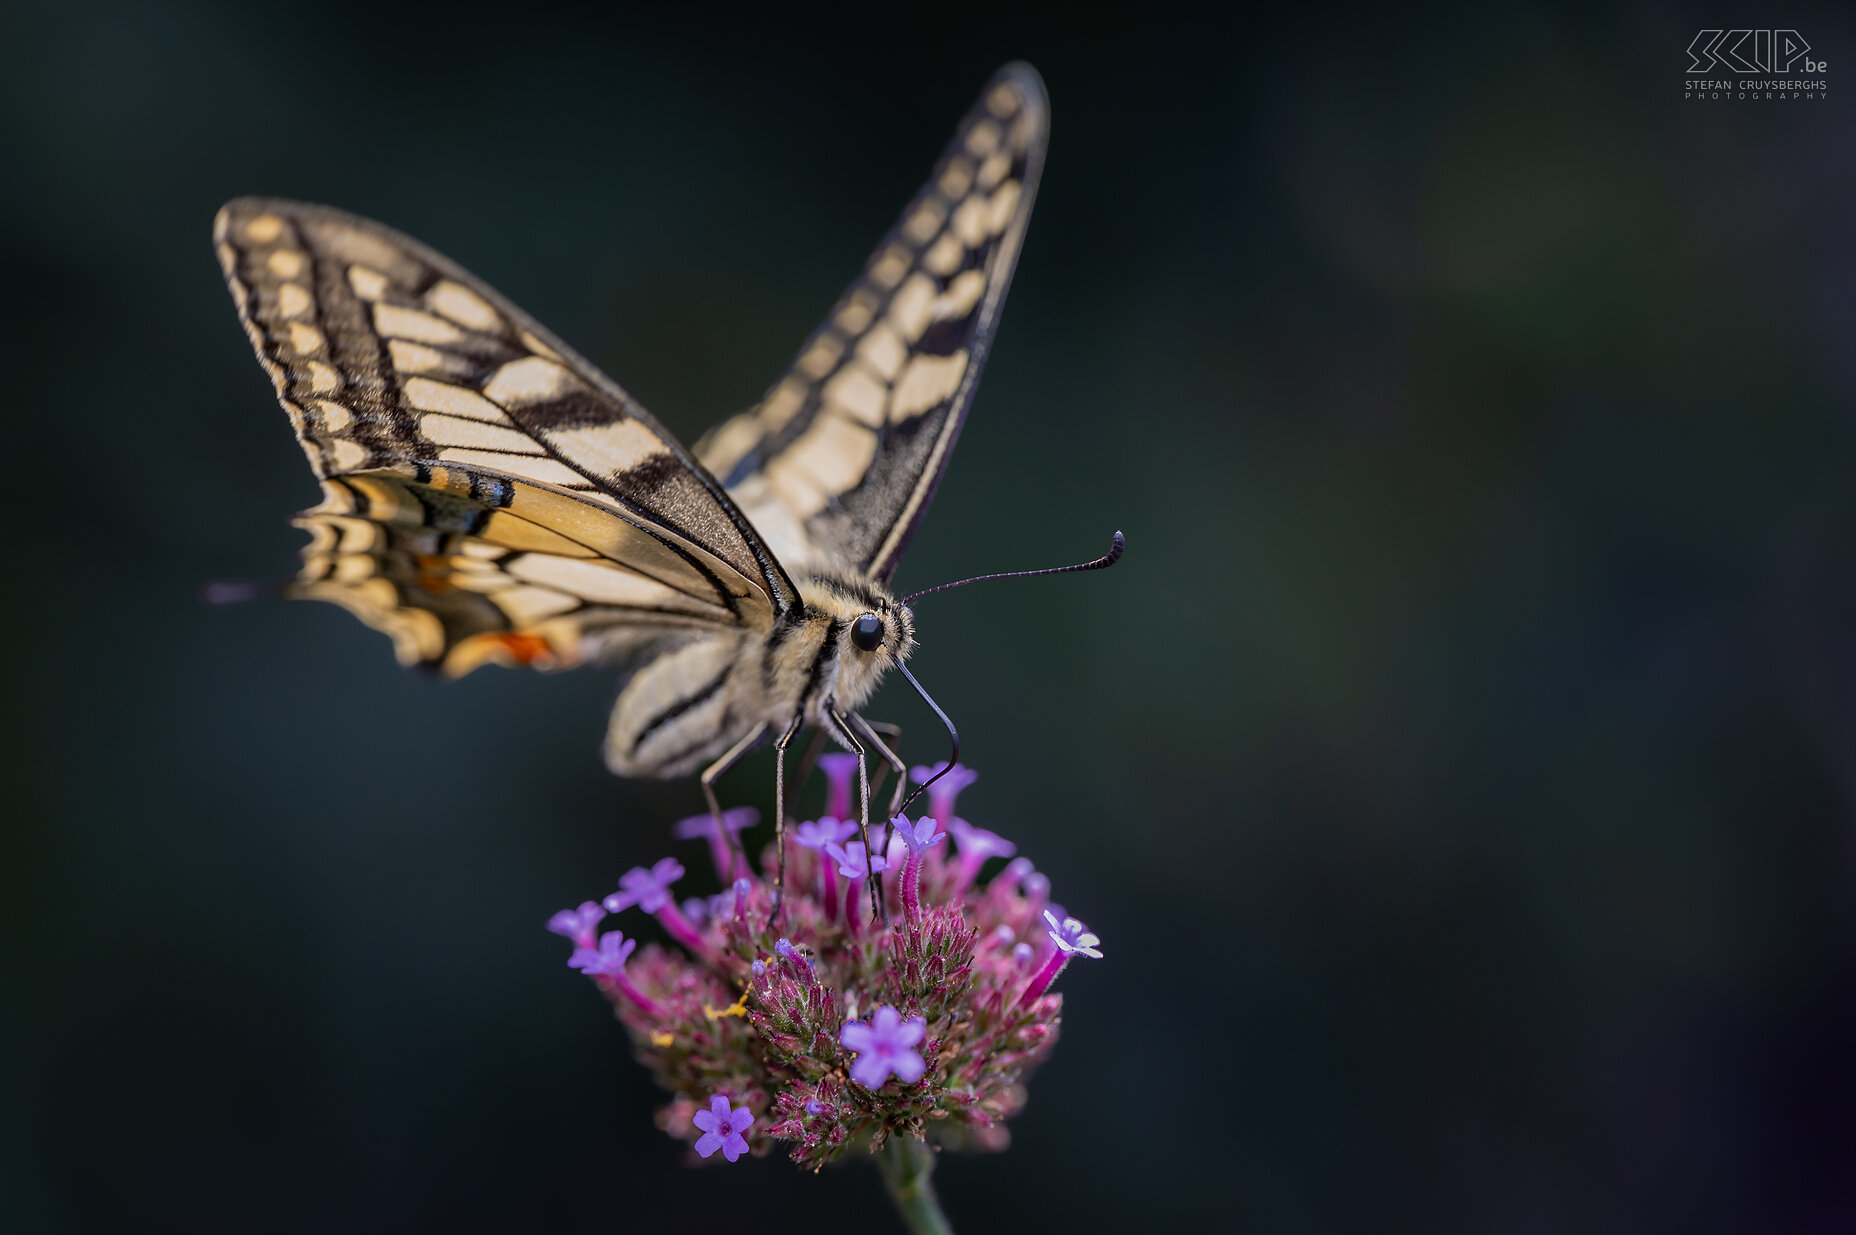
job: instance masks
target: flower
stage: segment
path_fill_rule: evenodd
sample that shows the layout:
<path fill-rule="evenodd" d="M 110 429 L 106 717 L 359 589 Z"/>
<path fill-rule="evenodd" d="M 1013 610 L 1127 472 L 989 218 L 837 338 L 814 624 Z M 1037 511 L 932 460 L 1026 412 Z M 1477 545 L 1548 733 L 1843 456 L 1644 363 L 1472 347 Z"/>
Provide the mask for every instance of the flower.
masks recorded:
<path fill-rule="evenodd" d="M 1053 907 L 1043 910 L 1043 916 L 1050 927 L 1046 934 L 1054 946 L 1027 984 L 1018 1001 L 1021 1006 L 1032 1004 L 1042 996 L 1049 986 L 1067 965 L 1072 956 L 1079 955 L 1095 959 L 1103 958 L 1098 946 L 1100 939 L 1079 921 L 1067 916 L 1059 917 L 1061 911 Z"/>
<path fill-rule="evenodd" d="M 714 815 L 706 813 L 685 818 L 672 825 L 672 836 L 677 839 L 706 839 L 709 843 L 712 859 L 719 877 L 727 879 L 739 864 L 737 834 L 759 822 L 759 811 L 750 807 L 732 808 L 722 813 L 723 828 L 718 828 Z"/>
<path fill-rule="evenodd" d="M 866 862 L 866 851 L 863 842 L 851 842 L 847 847 L 834 843 L 826 845 L 827 852 L 838 864 L 838 873 L 849 879 L 862 879 L 873 873 L 881 873 L 888 865 L 884 858 L 877 857 Z"/>
<path fill-rule="evenodd" d="M 924 815 L 911 825 L 905 816 L 897 816 L 892 822 L 897 825 L 897 831 L 912 855 L 919 855 L 946 840 L 946 833 L 937 830 L 937 820 L 932 816 Z"/>
<path fill-rule="evenodd" d="M 912 920 L 920 915 L 920 882 L 924 855 L 946 839 L 946 833 L 938 831 L 935 817 L 924 815 L 913 825 L 903 816 L 898 815 L 891 821 L 896 833 L 908 850 L 898 890 L 905 915 Z"/>
<path fill-rule="evenodd" d="M 881 1088 L 892 1074 L 905 1084 L 913 1084 L 923 1076 L 925 1061 L 914 1048 L 926 1034 L 926 1019 L 920 1016 L 904 1021 L 894 1007 L 886 1005 L 879 1008 L 870 1022 L 850 1022 L 844 1025 L 839 1036 L 840 1044 L 859 1055 L 850 1070 L 851 1079 L 871 1090 Z"/>
<path fill-rule="evenodd" d="M 674 858 L 668 857 L 658 861 L 650 870 L 637 866 L 625 873 L 619 880 L 620 891 L 607 897 L 604 903 L 607 910 L 616 914 L 635 904 L 648 913 L 655 913 L 670 901 L 669 888 L 685 874 L 683 866 Z"/>
<path fill-rule="evenodd" d="M 690 1122 L 704 1134 L 695 1142 L 694 1148 L 700 1157 L 709 1158 L 719 1149 L 731 1164 L 750 1149 L 743 1134 L 757 1121 L 748 1106 L 735 1107 L 731 1114 L 729 1098 L 722 1094 L 714 1095 L 709 1109 L 696 1111 Z"/>
<path fill-rule="evenodd" d="M 794 832 L 795 843 L 804 848 L 819 849 L 843 842 L 859 832 L 859 827 L 855 821 L 838 819 L 827 816 L 813 822 L 800 822 Z"/>
<path fill-rule="evenodd" d="M 1051 928 L 1047 933 L 1052 942 L 1065 954 L 1078 954 L 1097 959 L 1102 958 L 1102 953 L 1098 950 L 1099 938 L 1087 930 L 1083 923 L 1073 918 L 1065 917 L 1060 920 L 1049 908 L 1042 915 Z"/>
<path fill-rule="evenodd" d="M 962 790 L 973 784 L 977 779 L 977 773 L 957 762 L 950 769 L 945 761 L 939 761 L 932 765 L 911 767 L 909 776 L 918 784 L 926 784 L 932 779 L 939 776 L 927 789 L 930 805 L 929 813 L 945 826 L 952 820 L 956 798 Z"/>
<path fill-rule="evenodd" d="M 858 758 L 855 754 L 834 752 L 823 755 L 818 759 L 817 765 L 828 781 L 826 816 L 841 819 L 852 816 L 855 810 L 854 795 L 858 770 Z"/>
<path fill-rule="evenodd" d="M 594 943 L 594 928 L 606 915 L 606 911 L 598 902 L 586 901 L 576 909 L 558 911 L 548 920 L 547 930 L 571 939 L 579 948 L 591 948 Z"/>
<path fill-rule="evenodd" d="M 1013 858 L 1017 846 L 994 833 L 974 826 L 961 818 L 950 818 L 946 826 L 958 844 L 959 865 L 957 875 L 958 888 L 962 891 L 973 882 L 988 859 L 992 857 Z"/>
<path fill-rule="evenodd" d="M 576 949 L 567 964 L 591 976 L 609 976 L 621 973 L 627 960 L 637 946 L 636 940 L 628 939 L 619 931 L 605 932 L 600 938 L 597 948 L 583 946 Z"/>
<path fill-rule="evenodd" d="M 708 813 L 683 818 L 672 826 L 672 835 L 677 839 L 708 839 L 720 836 L 714 816 Z M 736 834 L 755 825 L 759 819 L 759 811 L 751 807 L 737 807 L 723 812 L 722 821 L 729 834 Z"/>
<path fill-rule="evenodd" d="M 800 1166 L 813 1170 L 863 1146 L 874 1150 L 895 1138 L 926 1139 L 943 1149 L 998 1150 L 1009 1141 L 1004 1125 L 1025 1103 L 1026 1078 L 1055 1044 L 1066 999 L 1052 984 L 1077 956 L 1100 956 L 1099 940 L 1051 900 L 1049 880 L 1016 854 L 988 879 L 979 868 L 1012 849 L 995 834 L 950 817 L 897 818 L 885 830 L 896 847 L 886 861 L 881 832 L 865 840 L 859 828 L 830 813 L 788 831 L 799 841 L 785 853 L 786 881 L 776 914 L 773 879 L 782 862 L 770 844 L 749 863 L 732 851 L 719 883 L 678 904 L 682 868 L 674 858 L 628 871 L 604 909 L 642 908 L 655 915 L 661 942 L 636 942 L 615 931 L 594 940 L 603 907 L 593 902 L 550 918 L 550 927 L 574 941 L 572 960 L 609 1004 L 640 1060 L 672 1095 L 659 1124 L 706 1156 L 762 1152 L 778 1142 Z M 715 843 L 703 819 L 686 829 L 691 841 Z M 959 843 L 958 863 L 943 841 L 950 833 Z"/>
<path fill-rule="evenodd" d="M 947 827 L 957 843 L 959 852 L 963 859 L 971 857 L 980 863 L 992 857 L 1012 858 L 1016 853 L 1016 845 L 993 832 L 973 826 L 964 819 L 955 818 L 948 821 Z"/>

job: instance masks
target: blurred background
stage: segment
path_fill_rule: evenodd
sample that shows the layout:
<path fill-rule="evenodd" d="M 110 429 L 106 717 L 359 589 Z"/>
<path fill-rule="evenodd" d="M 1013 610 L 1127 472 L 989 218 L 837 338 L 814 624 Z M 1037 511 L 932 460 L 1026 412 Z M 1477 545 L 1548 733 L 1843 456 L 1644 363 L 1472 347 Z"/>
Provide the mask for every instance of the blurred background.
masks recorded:
<path fill-rule="evenodd" d="M 12 1231 L 884 1230 L 894 1222 L 867 1165 L 802 1177 L 780 1158 L 695 1169 L 650 1120 L 660 1097 L 544 919 L 669 851 L 668 823 L 700 805 L 694 783 L 619 783 L 597 758 L 613 677 L 488 671 L 446 686 L 399 671 L 386 640 L 326 605 L 201 606 L 203 581 L 288 574 L 315 487 L 230 308 L 208 240 L 216 206 L 246 192 L 324 200 L 392 223 L 463 262 L 604 366 L 686 440 L 760 395 L 890 223 L 993 68 L 1022 56 L 1048 80 L 1055 132 L 1028 247 L 960 453 L 898 583 L 1084 559 L 1124 528 L 1129 553 L 1111 574 L 971 589 L 924 601 L 916 671 L 956 717 L 979 780 L 961 813 L 1018 841 L 1108 953 L 1065 974 L 1065 1032 L 1002 1156 L 946 1159 L 937 1180 L 961 1231 L 1108 1230 L 1175 1222 L 1258 1231 L 1845 1231 L 1856 1222 L 1856 440 L 1856 156 L 1849 14 L 1806 2 L 1757 18 L 1668 4 L 1575 11 L 1510 5 L 1397 19 L 1327 10 L 1040 20 L 933 8 L 842 19 L 629 18 L 538 3 L 424 10 L 328 4 L 8 6 L 0 22 L 0 296 L 7 338 L 7 822 L 0 845 L 0 1225 Z M 1685 102 L 1688 43 L 1722 20 L 1795 28 L 1830 65 L 1825 100 Z M 895 682 L 871 711 L 904 723 L 912 762 L 941 757 L 944 737 Z M 767 803 L 766 754 L 724 782 L 727 801 Z"/>

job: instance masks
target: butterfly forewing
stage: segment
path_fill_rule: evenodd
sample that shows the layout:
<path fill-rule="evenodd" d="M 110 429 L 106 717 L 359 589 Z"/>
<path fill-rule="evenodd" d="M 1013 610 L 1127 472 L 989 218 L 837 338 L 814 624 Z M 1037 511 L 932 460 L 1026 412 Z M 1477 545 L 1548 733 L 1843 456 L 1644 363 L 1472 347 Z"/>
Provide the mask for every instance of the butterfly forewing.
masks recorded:
<path fill-rule="evenodd" d="M 328 208 L 249 198 L 228 204 L 215 225 L 220 257 L 242 317 L 325 491 L 325 502 L 299 520 L 313 535 L 298 590 L 345 606 L 393 637 L 401 659 L 463 673 L 486 660 L 562 665 L 635 647 L 671 632 L 693 628 L 766 627 L 795 595 L 790 580 L 713 478 L 621 389 L 493 291 L 439 255 L 387 228 Z"/>
<path fill-rule="evenodd" d="M 974 393 L 1025 233 L 1046 145 L 1049 111 L 1041 82 L 1029 67 L 1017 64 L 999 72 L 966 117 L 930 178 L 788 369 L 757 406 L 727 421 L 698 443 L 697 453 L 789 565 L 856 571 L 887 581 L 938 484 Z"/>

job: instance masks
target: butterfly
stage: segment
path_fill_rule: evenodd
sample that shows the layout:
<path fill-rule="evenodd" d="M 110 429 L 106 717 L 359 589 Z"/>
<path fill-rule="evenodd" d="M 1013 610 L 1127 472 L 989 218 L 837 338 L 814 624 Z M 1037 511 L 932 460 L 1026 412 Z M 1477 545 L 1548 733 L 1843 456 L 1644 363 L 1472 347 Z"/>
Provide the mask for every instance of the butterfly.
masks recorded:
<path fill-rule="evenodd" d="M 618 385 L 527 314 L 449 259 L 383 225 L 325 206 L 251 197 L 231 201 L 216 216 L 214 242 L 239 316 L 322 488 L 322 501 L 294 521 L 311 536 L 290 595 L 335 603 L 390 637 L 400 661 L 457 677 L 487 663 L 555 668 L 617 661 L 629 670 L 605 734 L 604 761 L 619 776 L 671 777 L 696 771 L 717 820 L 716 778 L 769 739 L 777 746 L 776 823 L 784 824 L 784 751 L 808 724 L 864 758 L 874 750 L 902 783 L 902 761 L 861 709 L 891 668 L 922 690 L 904 664 L 915 646 L 913 611 L 888 585 L 944 474 L 982 371 L 1026 230 L 1047 144 L 1048 99 L 1034 69 L 1010 64 L 990 80 L 923 187 L 791 364 L 758 402 L 687 448 Z M 866 764 L 861 778 L 866 844 L 871 787 Z"/>

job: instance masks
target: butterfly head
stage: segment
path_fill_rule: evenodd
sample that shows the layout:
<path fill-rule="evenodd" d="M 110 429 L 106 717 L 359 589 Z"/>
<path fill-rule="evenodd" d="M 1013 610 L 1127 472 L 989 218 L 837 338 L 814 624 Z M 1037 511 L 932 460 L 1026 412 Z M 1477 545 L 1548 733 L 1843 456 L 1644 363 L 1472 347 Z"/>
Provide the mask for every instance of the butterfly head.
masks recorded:
<path fill-rule="evenodd" d="M 912 612 L 886 590 L 866 578 L 838 578 L 824 577 L 800 585 L 810 618 L 824 627 L 826 639 L 834 642 L 819 681 L 821 697 L 828 693 L 841 708 L 858 708 L 871 696 L 888 670 L 906 660 L 915 647 Z"/>

